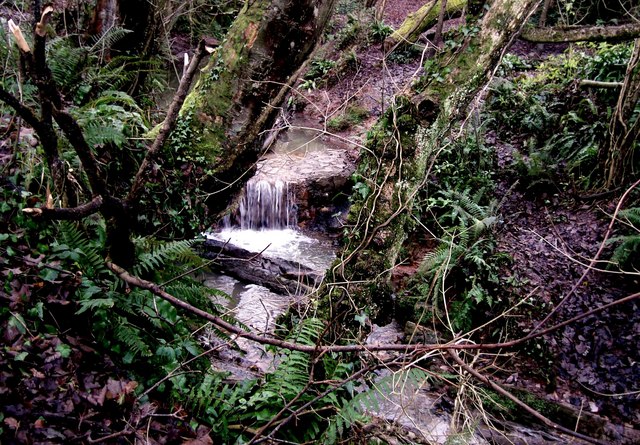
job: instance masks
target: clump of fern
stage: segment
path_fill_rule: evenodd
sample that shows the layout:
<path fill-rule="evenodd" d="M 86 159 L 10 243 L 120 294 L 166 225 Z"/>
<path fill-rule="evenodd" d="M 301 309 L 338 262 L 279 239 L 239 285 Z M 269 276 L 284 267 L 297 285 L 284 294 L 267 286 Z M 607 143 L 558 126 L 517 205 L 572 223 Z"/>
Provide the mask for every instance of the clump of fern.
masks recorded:
<path fill-rule="evenodd" d="M 68 269 L 79 271 L 80 283 L 76 292 L 77 315 L 87 318 L 93 334 L 104 350 L 132 370 L 143 385 L 153 383 L 181 364 L 201 354 L 202 350 L 196 334 L 204 325 L 201 321 L 179 312 L 173 305 L 144 289 L 130 288 L 107 270 L 105 263 L 106 227 L 103 219 L 90 219 L 84 224 L 63 221 L 58 224 L 59 234 L 51 249 L 51 258 L 65 263 Z M 213 296 L 225 296 L 222 292 L 208 288 L 184 272 L 203 265 L 203 260 L 193 252 L 192 248 L 197 240 L 162 242 L 148 238 L 136 238 L 134 242 L 137 248 L 137 262 L 133 272 L 162 285 L 167 292 L 180 299 L 211 313 L 221 313 L 223 309 L 213 302 Z M 201 360 L 194 360 L 190 367 L 201 372 L 208 367 L 205 358 Z M 172 380 L 158 389 L 169 391 L 171 386 L 180 382 Z"/>
<path fill-rule="evenodd" d="M 234 384 L 225 380 L 223 375 L 209 374 L 199 386 L 192 388 L 182 400 L 187 400 L 186 407 L 199 414 L 200 420 L 211 428 L 213 438 L 225 443 L 244 443 L 262 428 L 269 426 L 264 433 L 273 435 L 274 439 L 297 443 L 326 443 L 323 438 L 332 421 L 328 419 L 341 412 L 340 406 L 346 406 L 340 425 L 341 430 L 346 430 L 355 420 L 364 417 L 348 405 L 349 401 L 355 395 L 352 384 L 343 387 L 333 384 L 348 377 L 353 371 L 353 364 L 334 354 L 327 354 L 319 359 L 303 352 L 277 349 L 273 353 L 277 356 L 275 369 L 260 379 L 242 381 Z M 287 337 L 287 340 L 306 345 L 314 345 L 324 330 L 324 324 L 320 319 L 311 318 L 300 321 Z M 296 413 L 295 419 L 280 428 L 280 423 L 292 413 Z M 334 427 L 334 437 L 338 430 Z M 269 423 L 275 418 L 275 423 Z"/>
<path fill-rule="evenodd" d="M 500 256 L 495 254 L 495 242 L 491 233 L 498 220 L 497 203 L 494 199 L 486 205 L 479 204 L 484 194 L 483 189 L 473 194 L 468 189 L 462 192 L 452 191 L 441 191 L 431 201 L 431 210 L 439 215 L 437 220 L 444 233 L 439 237 L 437 247 L 425 255 L 418 269 L 418 277 L 415 283 L 416 290 L 432 304 L 436 314 L 441 318 L 445 318 L 445 310 L 448 310 L 448 322 L 454 330 L 468 329 L 472 326 L 473 312 L 484 306 L 491 306 L 496 302 L 493 293 L 498 283 L 498 267 Z"/>
<path fill-rule="evenodd" d="M 626 227 L 628 233 L 610 239 L 608 243 L 617 244 L 612 256 L 611 261 L 621 269 L 628 271 L 633 271 L 637 272 L 640 268 L 640 207 L 633 207 L 619 211 L 618 218 Z"/>

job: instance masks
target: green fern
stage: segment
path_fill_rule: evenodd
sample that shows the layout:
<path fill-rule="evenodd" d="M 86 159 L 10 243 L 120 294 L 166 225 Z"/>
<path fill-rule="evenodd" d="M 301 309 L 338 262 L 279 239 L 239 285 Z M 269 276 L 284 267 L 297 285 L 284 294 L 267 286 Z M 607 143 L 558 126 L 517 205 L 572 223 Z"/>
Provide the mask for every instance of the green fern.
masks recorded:
<path fill-rule="evenodd" d="M 145 275 L 158 270 L 165 266 L 175 262 L 196 265 L 202 264 L 203 260 L 193 251 L 192 247 L 198 240 L 182 240 L 167 242 L 158 241 L 150 237 L 145 238 L 138 238 L 133 241 L 139 253 L 137 256 L 137 263 L 133 270 L 135 275 Z"/>
<path fill-rule="evenodd" d="M 90 238 L 84 227 L 79 223 L 67 221 L 60 221 L 58 224 L 59 235 L 58 239 L 52 246 L 52 250 L 60 259 L 69 259 L 73 260 L 84 274 L 90 278 L 95 278 L 107 272 L 104 257 L 104 241 L 106 238 L 106 231 L 103 224 L 95 224 L 93 230 L 97 236 Z"/>
<path fill-rule="evenodd" d="M 607 240 L 611 244 L 618 244 L 612 256 L 611 261 L 619 266 L 622 270 L 636 271 L 640 269 L 640 207 L 632 207 L 634 208 L 625 209 L 619 212 L 618 218 L 626 224 L 626 230 L 628 234 L 618 236 Z"/>
<path fill-rule="evenodd" d="M 116 339 L 126 345 L 125 362 L 130 362 L 135 356 L 139 355 L 143 357 L 148 357 L 152 356 L 151 350 L 145 338 L 142 330 L 133 326 L 123 317 L 118 317 L 113 333 Z"/>

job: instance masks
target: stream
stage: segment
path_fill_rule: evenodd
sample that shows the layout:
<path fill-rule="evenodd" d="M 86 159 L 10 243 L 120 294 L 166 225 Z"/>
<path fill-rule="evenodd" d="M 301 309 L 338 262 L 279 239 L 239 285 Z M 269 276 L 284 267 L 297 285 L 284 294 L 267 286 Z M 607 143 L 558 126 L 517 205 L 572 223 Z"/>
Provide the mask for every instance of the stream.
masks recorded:
<path fill-rule="evenodd" d="M 340 211 L 325 199 L 341 191 L 353 170 L 353 162 L 349 159 L 345 145 L 330 144 L 314 130 L 292 128 L 277 139 L 270 152 L 260 160 L 255 175 L 248 181 L 236 207 L 221 223 L 218 229 L 205 234 L 214 257 L 224 250 L 226 261 L 218 272 L 210 273 L 203 277 L 206 286 L 224 291 L 230 298 L 217 300 L 239 321 L 257 333 L 273 333 L 276 318 L 285 312 L 292 303 L 304 299 L 309 289 L 303 282 L 313 285 L 318 282 L 335 258 L 336 247 L 333 239 L 322 230 L 310 230 L 306 227 L 322 228 L 324 222 L 316 221 L 331 212 L 332 218 L 338 218 Z M 257 344 L 241 339 L 236 339 L 242 352 L 223 347 L 213 365 L 218 369 L 231 372 L 231 379 L 254 378 L 262 373 L 273 370 L 274 357 Z M 210 335 L 202 339 L 207 346 L 215 346 L 220 340 Z M 280 288 L 275 282 L 284 281 L 284 274 L 292 282 Z"/>

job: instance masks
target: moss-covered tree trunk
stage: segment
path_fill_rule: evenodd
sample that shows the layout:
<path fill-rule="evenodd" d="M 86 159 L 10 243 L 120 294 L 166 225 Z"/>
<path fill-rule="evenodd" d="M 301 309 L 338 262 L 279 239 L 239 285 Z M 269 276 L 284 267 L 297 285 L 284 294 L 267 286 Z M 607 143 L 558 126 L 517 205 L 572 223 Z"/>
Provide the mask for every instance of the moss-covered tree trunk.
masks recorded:
<path fill-rule="evenodd" d="M 450 16 L 461 13 L 464 8 L 467 4 L 467 0 L 450 0 L 446 1 L 438 0 L 433 0 L 428 2 L 418 10 L 413 13 L 409 14 L 397 30 L 392 33 L 385 41 L 385 49 L 389 50 L 398 45 L 409 44 L 416 42 L 421 34 L 427 30 L 437 22 L 440 16 Z"/>
<path fill-rule="evenodd" d="M 248 178 L 247 172 L 251 170 L 262 152 L 263 132 L 268 129 L 290 87 L 290 81 L 307 58 L 317 42 L 334 6 L 335 0 L 254 0 L 246 2 L 228 33 L 224 42 L 213 54 L 209 63 L 202 71 L 200 79 L 186 100 L 181 112 L 181 119 L 188 129 L 188 143 L 191 147 L 191 155 L 205 159 L 213 179 L 206 185 L 213 197 L 207 204 L 214 214 L 221 212 L 227 205 L 227 200 L 221 198 L 229 195 Z"/>
<path fill-rule="evenodd" d="M 537 7 L 539 0 L 491 0 L 485 16 L 480 20 L 478 33 L 467 38 L 455 54 L 443 54 L 439 59 L 442 76 L 428 75 L 409 92 L 395 98 L 395 102 L 375 127 L 357 168 L 356 177 L 360 182 L 355 187 L 358 191 L 348 219 L 347 242 L 340 260 L 330 271 L 319 304 L 321 310 L 328 310 L 334 327 L 348 325 L 365 312 L 373 321 L 392 316 L 393 296 L 390 285 L 390 277 L 411 222 L 411 212 L 416 194 L 425 186 L 430 161 L 444 144 L 453 125 L 467 114 L 469 104 L 489 81 L 503 54 L 526 20 Z"/>

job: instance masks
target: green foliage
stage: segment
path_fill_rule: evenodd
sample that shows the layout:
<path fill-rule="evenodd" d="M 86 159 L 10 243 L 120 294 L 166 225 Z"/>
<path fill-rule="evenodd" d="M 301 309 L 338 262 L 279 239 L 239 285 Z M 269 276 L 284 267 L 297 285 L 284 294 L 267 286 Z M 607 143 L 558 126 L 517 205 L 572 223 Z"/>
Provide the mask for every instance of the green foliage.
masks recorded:
<path fill-rule="evenodd" d="M 73 114 L 81 128 L 88 144 L 93 147 L 102 147 L 108 143 L 118 148 L 123 148 L 130 138 L 139 136 L 148 130 L 148 125 L 143 117 L 143 111 L 131 96 L 123 92 L 114 90 L 109 90 L 100 94 L 100 96 L 81 107 L 73 110 Z"/>
<path fill-rule="evenodd" d="M 316 89 L 319 81 L 325 77 L 336 65 L 335 61 L 324 59 L 315 59 L 311 61 L 309 69 L 304 76 L 300 86 L 302 88 L 310 91 Z"/>
<path fill-rule="evenodd" d="M 444 141 L 442 149 L 435 158 L 430 172 L 433 178 L 417 198 L 413 211 L 414 220 L 419 222 L 415 227 L 418 238 L 426 228 L 433 247 L 422 259 L 417 275 L 410 283 L 402 305 L 408 304 L 410 317 L 422 314 L 426 305 L 444 322 L 445 314 L 451 328 L 458 330 L 467 330 L 482 320 L 486 312 L 498 310 L 499 269 L 504 264 L 505 256 L 497 251 L 492 231 L 499 222 L 499 203 L 488 191 L 496 189 L 493 177 L 496 166 L 495 152 L 492 147 L 485 145 L 483 127 L 469 127 L 458 140 Z"/>
<path fill-rule="evenodd" d="M 626 69 L 632 50 L 632 45 L 628 44 L 611 44 L 604 42 L 599 43 L 592 43 L 584 45 L 585 50 L 594 52 L 591 57 L 586 57 L 586 64 L 583 66 L 582 71 L 584 78 L 592 80 L 612 82 L 613 81 L 621 81 L 624 77 Z"/>
<path fill-rule="evenodd" d="M 77 291 L 77 315 L 89 316 L 92 333 L 104 348 L 115 357 L 121 357 L 122 363 L 140 372 L 138 376 L 139 381 L 152 383 L 185 360 L 200 353 L 201 349 L 193 335 L 199 326 L 188 316 L 180 315 L 174 306 L 144 289 L 128 289 L 106 269 L 104 255 L 105 229 L 103 220 L 89 220 L 89 224 L 62 222 L 58 224 L 59 233 L 52 245 L 50 259 L 64 262 L 67 268 L 83 272 Z M 148 238 L 135 239 L 138 255 L 138 260 L 134 273 L 146 276 L 158 281 L 166 280 L 180 273 L 186 268 L 201 266 L 204 261 L 191 251 L 196 240 L 168 242 L 164 243 Z M 217 291 L 206 287 L 188 276 L 181 276 L 166 287 L 167 292 L 184 301 L 215 314 L 222 310 L 210 298 L 215 295 L 225 295 Z M 204 365 L 204 361 L 195 361 L 195 369 Z"/>
<path fill-rule="evenodd" d="M 485 105 L 485 117 L 502 140 L 509 140 L 521 154 L 515 157 L 515 168 L 519 176 L 523 178 L 521 185 L 530 191 L 540 190 L 540 185 L 560 187 L 558 178 L 568 173 L 572 183 L 588 188 L 598 184 L 600 179 L 599 152 L 608 139 L 608 128 L 611 109 L 617 101 L 618 90 L 610 88 L 576 88 L 576 79 L 619 81 L 623 79 L 631 49 L 629 44 L 612 45 L 603 43 L 578 45 L 558 56 L 550 57 L 529 75 L 495 79 Z M 502 74 L 512 76 L 517 74 L 511 57 L 502 64 Z"/>
<path fill-rule="evenodd" d="M 365 24 L 359 15 L 352 14 L 348 14 L 347 23 L 336 35 L 336 45 L 338 49 L 344 49 L 352 45 L 357 43 L 359 39 L 364 37 L 363 32 Z"/>
<path fill-rule="evenodd" d="M 340 439 L 344 437 L 350 428 L 357 423 L 366 423 L 367 414 L 380 412 L 380 404 L 388 399 L 390 394 L 399 393 L 399 387 L 402 387 L 402 391 L 406 390 L 410 391 L 421 387 L 432 377 L 420 368 L 411 368 L 406 370 L 399 371 L 370 383 L 358 392 L 349 400 L 339 406 L 338 412 L 330 419 L 328 427 L 322 436 L 322 444 L 328 444 L 343 443 Z"/>
<path fill-rule="evenodd" d="M 624 224 L 624 232 L 627 233 L 610 239 L 608 243 L 617 244 L 612 257 L 611 261 L 623 270 L 632 271 L 636 271 L 640 269 L 640 207 L 632 207 L 619 212 L 618 217 Z"/>
<path fill-rule="evenodd" d="M 79 39 L 75 36 L 58 37 L 50 40 L 47 45 L 47 60 L 56 84 L 63 94 L 78 105 L 82 105 L 106 90 L 116 90 L 127 87 L 137 75 L 135 68 L 150 69 L 135 58 L 122 56 L 112 58 L 108 57 L 110 48 L 131 32 L 117 27 L 112 27 L 102 35 L 85 44 L 79 44 Z"/>
<path fill-rule="evenodd" d="M 524 60 L 517 55 L 511 53 L 507 53 L 502 59 L 501 63 L 496 72 L 496 76 L 503 77 L 512 76 L 516 74 L 520 71 L 524 71 L 532 69 L 532 64 L 528 61 Z"/>
<path fill-rule="evenodd" d="M 173 31 L 181 34 L 185 34 L 189 36 L 192 46 L 196 45 L 198 40 L 203 36 L 211 36 L 222 39 L 231 25 L 244 3 L 238 0 L 190 0 L 183 5 L 187 7 L 171 19 L 175 22 L 173 25 Z"/>
<path fill-rule="evenodd" d="M 429 299 L 439 315 L 443 315 L 446 301 L 449 301 L 449 311 L 452 327 L 456 330 L 467 330 L 472 327 L 473 313 L 486 306 L 491 307 L 495 301 L 494 297 L 499 280 L 500 255 L 495 254 L 495 243 L 489 233 L 497 222 L 497 204 L 493 202 L 486 206 L 478 205 L 483 195 L 482 189 L 471 197 L 469 189 L 461 193 L 453 191 L 440 191 L 431 201 L 428 208 L 437 216 L 437 222 L 444 232 L 438 239 L 439 243 L 435 249 L 425 255 L 418 270 L 420 278 L 416 286 L 417 291 Z"/>
<path fill-rule="evenodd" d="M 403 45 L 385 56 L 389 63 L 404 64 L 410 63 L 414 61 L 421 56 L 422 50 L 416 45 Z"/>
<path fill-rule="evenodd" d="M 377 42 L 381 42 L 385 40 L 392 32 L 393 34 L 393 28 L 381 21 L 374 20 L 369 32 L 370 37 L 372 41 Z"/>
<path fill-rule="evenodd" d="M 183 376 L 175 376 L 174 397 L 182 403 L 204 423 L 211 427 L 213 439 L 228 443 L 244 443 L 249 439 L 247 431 L 255 431 L 264 426 L 278 415 L 282 419 L 294 411 L 298 413 L 295 420 L 279 430 L 275 438 L 296 443 L 316 442 L 323 436 L 328 426 L 340 422 L 344 430 L 357 418 L 363 418 L 348 403 L 354 393 L 354 383 L 349 383 L 340 388 L 329 382 L 338 382 L 353 373 L 353 365 L 341 360 L 336 355 L 328 354 L 315 361 L 311 355 L 295 351 L 276 349 L 277 367 L 260 380 L 247 380 L 236 383 L 229 383 L 222 374 L 208 372 L 195 384 L 185 381 Z M 324 323 L 320 320 L 311 318 L 302 320 L 286 338 L 300 344 L 314 345 L 323 331 Z M 341 415 L 343 420 L 337 420 L 339 413 L 332 419 L 330 414 L 335 412 L 341 406 L 347 406 Z M 314 383 L 310 376 L 323 374 L 322 383 Z"/>

